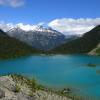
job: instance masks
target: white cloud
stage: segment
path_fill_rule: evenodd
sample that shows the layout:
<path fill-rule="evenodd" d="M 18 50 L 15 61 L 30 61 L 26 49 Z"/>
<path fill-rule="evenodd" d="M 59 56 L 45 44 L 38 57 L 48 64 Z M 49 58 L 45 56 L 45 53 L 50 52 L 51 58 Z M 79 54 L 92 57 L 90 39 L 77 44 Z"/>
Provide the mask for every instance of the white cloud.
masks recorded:
<path fill-rule="evenodd" d="M 84 19 L 84 18 L 77 19 L 69 18 L 64 18 L 60 19 L 56 19 L 52 21 L 49 23 L 48 22 L 48 26 L 52 27 L 54 29 L 63 33 L 67 35 L 68 34 L 82 34 L 90 30 L 97 25 L 99 25 L 100 23 L 100 18 L 94 18 L 96 19 L 88 18 Z"/>
<path fill-rule="evenodd" d="M 4 0 L 0 0 L 0 5 L 4 5 Z"/>
<path fill-rule="evenodd" d="M 68 18 L 64 18 L 62 19 L 57 19 L 52 21 L 48 23 L 48 26 L 52 28 L 65 34 L 65 35 L 74 34 L 82 34 L 90 30 L 97 25 L 99 25 L 100 23 L 100 18 L 90 19 L 92 18 L 83 19 L 85 18 L 76 19 Z M 44 25 L 45 23 L 46 22 L 41 22 L 35 25 L 33 24 L 34 25 L 20 23 L 16 24 L 10 23 L 7 24 L 3 22 L 0 22 L 0 28 L 4 30 L 5 32 L 12 28 L 16 27 L 20 27 L 22 29 L 26 31 L 35 30 L 36 30 L 38 25 Z"/>
<path fill-rule="evenodd" d="M 25 2 L 25 0 L 0 0 L 0 5 L 6 6 L 17 7 L 23 6 Z"/>
<path fill-rule="evenodd" d="M 11 23 L 5 24 L 4 22 L 0 22 L 0 29 L 1 29 L 6 32 L 7 31 L 14 27 L 15 26 Z"/>

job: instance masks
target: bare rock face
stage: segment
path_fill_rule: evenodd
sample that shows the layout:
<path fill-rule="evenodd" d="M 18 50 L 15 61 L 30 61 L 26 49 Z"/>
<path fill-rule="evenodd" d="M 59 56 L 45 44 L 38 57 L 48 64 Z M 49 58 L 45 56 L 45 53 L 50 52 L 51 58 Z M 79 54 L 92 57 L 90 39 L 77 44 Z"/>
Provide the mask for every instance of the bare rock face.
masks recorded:
<path fill-rule="evenodd" d="M 17 100 L 37 100 L 35 96 L 33 95 L 34 96 L 29 96 L 29 95 L 22 92 L 20 92 L 17 97 Z"/>
<path fill-rule="evenodd" d="M 1 88 L 0 90 L 0 98 L 1 98 L 5 97 L 5 93 Z"/>
<path fill-rule="evenodd" d="M 66 42 L 66 36 L 59 32 L 50 28 L 46 28 L 42 26 L 36 26 L 38 27 L 34 30 L 26 31 L 24 30 L 19 27 L 12 28 L 12 29 L 7 32 L 8 35 L 17 39 L 21 41 L 26 43 L 26 44 L 30 45 L 34 48 L 40 49 L 43 50 L 49 50 L 58 46 Z"/>
<path fill-rule="evenodd" d="M 48 91 L 39 90 L 34 91 L 36 92 L 31 91 L 31 89 L 23 83 L 24 84 L 20 84 L 19 82 L 19 84 L 14 81 L 11 76 L 4 76 L 0 77 L 0 100 L 72 100 L 64 96 L 61 96 L 49 91 L 47 92 Z"/>
<path fill-rule="evenodd" d="M 14 91 L 15 87 L 15 84 L 11 78 L 7 76 L 2 76 L 4 77 L 0 77 L 0 83 L 1 85 L 9 90 Z"/>

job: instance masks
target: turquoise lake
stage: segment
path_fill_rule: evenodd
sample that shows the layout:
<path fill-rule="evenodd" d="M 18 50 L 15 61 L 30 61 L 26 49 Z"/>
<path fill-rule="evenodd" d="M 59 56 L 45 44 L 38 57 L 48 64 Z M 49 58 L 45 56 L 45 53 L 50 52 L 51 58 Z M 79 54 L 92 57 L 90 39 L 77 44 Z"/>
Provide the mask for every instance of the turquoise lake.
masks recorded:
<path fill-rule="evenodd" d="M 15 73 L 24 75 L 28 77 L 33 77 L 33 76 L 38 80 L 36 81 L 40 84 L 48 87 L 60 89 L 65 88 L 71 88 L 73 91 L 73 93 L 84 96 L 87 96 L 97 98 L 100 100 L 100 57 L 98 56 L 79 55 L 54 55 L 50 56 L 44 55 L 32 55 L 34 56 L 30 56 L 21 58 L 6 60 L 0 60 L 0 74 L 3 75 L 1 74 Z M 96 64 L 96 66 L 94 67 L 90 67 L 86 65 L 90 63 L 92 64 Z"/>

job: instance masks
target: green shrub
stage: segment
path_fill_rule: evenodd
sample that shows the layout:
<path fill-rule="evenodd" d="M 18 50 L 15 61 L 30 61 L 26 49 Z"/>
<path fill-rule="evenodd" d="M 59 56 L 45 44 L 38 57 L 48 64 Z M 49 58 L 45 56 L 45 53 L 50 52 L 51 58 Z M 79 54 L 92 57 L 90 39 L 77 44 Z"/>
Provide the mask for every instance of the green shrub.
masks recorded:
<path fill-rule="evenodd" d="M 17 83 L 15 86 L 15 91 L 13 92 L 17 93 L 21 91 L 21 89 L 19 85 Z"/>
<path fill-rule="evenodd" d="M 30 90 L 28 94 L 31 98 L 33 96 L 33 92 L 31 91 Z"/>
<path fill-rule="evenodd" d="M 35 92 L 35 91 L 37 88 L 36 80 L 34 78 L 28 81 L 29 88 L 30 86 L 31 91 Z"/>

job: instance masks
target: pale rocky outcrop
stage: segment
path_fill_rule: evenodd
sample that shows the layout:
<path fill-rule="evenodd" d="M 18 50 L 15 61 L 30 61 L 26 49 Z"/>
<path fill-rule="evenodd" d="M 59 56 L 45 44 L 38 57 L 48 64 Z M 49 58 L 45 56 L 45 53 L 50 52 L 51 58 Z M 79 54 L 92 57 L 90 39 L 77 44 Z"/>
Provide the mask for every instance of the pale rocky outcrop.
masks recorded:
<path fill-rule="evenodd" d="M 96 52 L 97 49 L 100 48 L 100 43 L 99 43 L 96 48 L 89 52 L 88 54 L 91 55 L 98 55 Z"/>
<path fill-rule="evenodd" d="M 0 77 L 0 100 L 72 100 L 68 98 L 67 97 L 58 95 L 52 92 L 48 92 L 41 90 L 35 90 L 37 91 L 33 93 L 32 91 L 32 95 L 28 94 L 30 93 L 30 89 L 26 86 L 24 84 L 20 85 L 20 91 L 16 93 L 15 90 L 16 92 L 16 84 L 13 80 L 12 77 L 8 76 L 4 76 Z"/>

